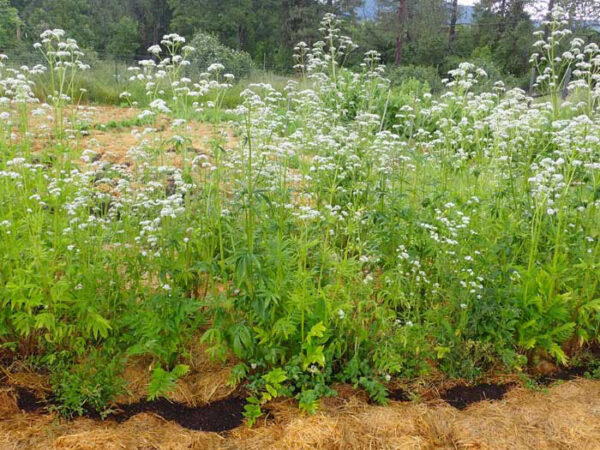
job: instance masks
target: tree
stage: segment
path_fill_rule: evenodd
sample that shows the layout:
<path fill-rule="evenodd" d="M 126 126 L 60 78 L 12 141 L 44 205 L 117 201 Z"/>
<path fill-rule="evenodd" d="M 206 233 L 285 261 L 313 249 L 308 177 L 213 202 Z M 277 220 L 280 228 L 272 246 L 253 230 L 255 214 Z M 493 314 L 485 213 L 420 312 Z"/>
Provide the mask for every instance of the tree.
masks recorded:
<path fill-rule="evenodd" d="M 449 46 L 452 50 L 456 35 L 456 26 L 458 18 L 458 0 L 452 0 L 451 18 L 450 22 L 449 39 Z"/>
<path fill-rule="evenodd" d="M 171 19 L 172 10 L 167 0 L 128 0 L 134 17 L 139 22 L 139 28 L 141 45 L 146 48 L 153 44 L 159 43 L 163 35 L 168 32 Z"/>
<path fill-rule="evenodd" d="M 528 73 L 530 68 L 529 61 L 533 40 L 534 24 L 530 17 L 528 11 L 535 3 L 530 0 L 484 0 L 477 11 L 477 32 L 475 38 L 476 45 L 489 47 L 493 56 L 494 64 L 505 73 L 521 77 Z"/>
<path fill-rule="evenodd" d="M 570 29 L 573 29 L 586 26 L 600 22 L 600 3 L 596 0 L 550 0 L 552 4 L 556 3 L 564 8 L 568 15 Z M 549 5 L 548 10 L 551 11 L 551 6 Z"/>
<path fill-rule="evenodd" d="M 244 47 L 246 40 L 246 34 L 249 22 L 253 13 L 253 0 L 224 0 L 220 1 L 208 0 L 167 0 L 172 12 L 172 18 L 170 23 L 171 29 L 187 37 L 191 37 L 197 31 L 209 32 L 217 35 L 220 41 L 230 47 L 240 49 Z"/>
<path fill-rule="evenodd" d="M 407 0 L 399 0 L 398 8 L 397 12 L 398 26 L 398 32 L 396 40 L 395 63 L 397 66 L 401 65 L 403 60 L 404 42 L 404 37 L 406 28 L 407 8 Z"/>
<path fill-rule="evenodd" d="M 278 54 L 286 41 L 284 37 L 284 12 L 286 2 L 275 0 L 223 0 L 219 2 L 212 0 L 169 0 L 169 4 L 172 10 L 171 30 L 190 38 L 198 31 L 215 35 L 219 41 L 228 47 L 248 52 L 256 59 L 264 63 L 269 60 L 270 65 L 274 64 Z"/>
<path fill-rule="evenodd" d="M 106 49 L 108 53 L 117 59 L 122 59 L 126 60 L 130 59 L 135 55 L 136 51 L 139 47 L 139 42 L 138 38 L 139 34 L 137 21 L 130 17 L 124 16 L 117 22 L 111 23 L 109 27 L 110 33 L 110 37 Z"/>
<path fill-rule="evenodd" d="M 4 51 L 15 47 L 19 41 L 20 20 L 17 9 L 11 6 L 7 0 L 0 0 L 0 51 Z"/>
<path fill-rule="evenodd" d="M 82 47 L 95 48 L 101 43 L 102 36 L 94 16 L 94 9 L 90 0 L 32 0 L 30 1 L 15 2 L 15 6 L 21 4 L 21 8 L 17 7 L 26 26 L 26 33 L 31 41 L 36 41 L 40 33 L 49 28 L 61 28 L 68 31 L 70 37 L 75 38 Z"/>
<path fill-rule="evenodd" d="M 397 65 L 407 62 L 411 64 L 433 64 L 438 65 L 447 53 L 447 39 L 443 39 L 441 32 L 447 25 L 449 11 L 445 0 L 378 0 L 379 19 L 377 26 L 377 33 L 382 33 L 378 40 L 385 35 L 395 45 L 389 56 L 389 61 Z M 382 51 L 385 57 L 388 51 Z"/>

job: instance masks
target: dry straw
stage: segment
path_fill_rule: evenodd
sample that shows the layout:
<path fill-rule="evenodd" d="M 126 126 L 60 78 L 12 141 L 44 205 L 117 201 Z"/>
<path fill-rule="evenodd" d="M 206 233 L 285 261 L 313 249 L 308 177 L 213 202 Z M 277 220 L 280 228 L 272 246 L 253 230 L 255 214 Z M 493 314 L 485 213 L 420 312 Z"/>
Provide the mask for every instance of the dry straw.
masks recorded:
<path fill-rule="evenodd" d="M 392 402 L 386 407 L 367 404 L 361 395 L 348 388 L 340 388 L 340 397 L 323 400 L 321 411 L 313 416 L 302 415 L 293 401 L 287 400 L 270 405 L 270 416 L 252 429 L 242 427 L 225 434 L 196 432 L 188 430 L 150 414 L 140 414 L 121 424 L 111 421 L 100 422 L 88 419 L 78 419 L 72 422 L 61 421 L 52 415 L 27 414 L 18 410 L 13 392 L 9 387 L 0 391 L 0 448 L 5 449 L 191 449 L 338 449 L 470 448 L 483 449 L 587 449 L 600 448 L 600 381 L 579 380 L 553 386 L 546 391 L 531 391 L 524 388 L 514 388 L 503 401 L 478 403 L 460 412 L 436 399 L 422 404 Z M 218 386 L 213 394 L 196 378 L 189 386 L 184 383 L 178 397 L 190 397 L 195 404 L 209 398 L 217 398 L 227 393 Z M 217 379 L 208 377 L 207 384 Z M 202 392 L 197 398 L 192 392 Z"/>

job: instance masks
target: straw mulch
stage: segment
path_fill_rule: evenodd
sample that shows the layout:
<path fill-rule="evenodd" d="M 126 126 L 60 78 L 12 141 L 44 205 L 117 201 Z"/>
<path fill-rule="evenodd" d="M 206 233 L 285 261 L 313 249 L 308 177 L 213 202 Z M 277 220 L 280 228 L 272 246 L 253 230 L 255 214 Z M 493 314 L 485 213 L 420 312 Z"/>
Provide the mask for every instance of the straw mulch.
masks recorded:
<path fill-rule="evenodd" d="M 0 389 L 0 449 L 198 449 L 293 449 L 302 448 L 335 449 L 471 448 L 478 449 L 600 449 L 600 382 L 582 379 L 553 386 L 544 391 L 531 391 L 524 388 L 514 388 L 503 401 L 477 403 L 460 412 L 438 400 L 422 403 L 406 403 L 392 402 L 387 406 L 370 405 L 351 389 L 340 389 L 340 397 L 323 400 L 321 411 L 313 416 L 302 415 L 291 400 L 280 401 L 270 406 L 271 416 L 251 429 L 244 427 L 222 434 L 190 431 L 151 414 L 139 414 L 121 424 L 111 421 L 101 422 L 82 418 L 71 422 L 60 420 L 53 415 L 28 414 L 18 410 L 13 391 L 9 388 Z"/>

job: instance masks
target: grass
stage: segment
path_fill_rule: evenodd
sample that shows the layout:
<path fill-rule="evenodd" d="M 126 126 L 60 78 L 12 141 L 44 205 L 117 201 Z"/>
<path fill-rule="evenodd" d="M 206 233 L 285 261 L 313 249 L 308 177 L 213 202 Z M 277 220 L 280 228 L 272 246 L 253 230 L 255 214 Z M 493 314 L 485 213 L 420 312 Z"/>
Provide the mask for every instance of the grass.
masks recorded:
<path fill-rule="evenodd" d="M 151 101 L 147 96 L 143 85 L 129 80 L 131 74 L 127 69 L 135 63 L 129 64 L 113 60 L 98 60 L 93 62 L 90 70 L 77 73 L 74 83 L 77 92 L 81 89 L 85 91 L 81 97 L 82 101 L 89 104 L 123 106 L 128 106 L 128 102 L 121 97 L 122 92 L 127 91 L 132 94 L 131 101 L 136 102 L 137 106 L 145 108 Z M 249 76 L 237 81 L 226 93 L 222 101 L 224 108 L 231 109 L 237 107 L 240 103 L 240 93 L 250 85 L 260 83 L 266 83 L 270 84 L 282 93 L 289 78 L 271 72 L 254 69 Z M 45 100 L 51 90 L 48 86 L 48 75 L 37 76 L 34 92 L 36 97 Z M 215 100 L 210 93 L 206 96 L 206 100 Z"/>

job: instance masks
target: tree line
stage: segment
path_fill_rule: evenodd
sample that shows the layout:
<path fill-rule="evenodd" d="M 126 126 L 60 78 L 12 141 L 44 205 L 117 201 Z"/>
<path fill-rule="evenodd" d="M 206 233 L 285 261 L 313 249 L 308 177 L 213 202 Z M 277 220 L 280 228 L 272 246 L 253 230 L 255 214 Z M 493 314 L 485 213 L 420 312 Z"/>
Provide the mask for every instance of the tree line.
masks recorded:
<path fill-rule="evenodd" d="M 318 39 L 320 18 L 327 12 L 332 12 L 344 18 L 344 30 L 363 50 L 374 49 L 381 53 L 385 63 L 400 66 L 425 67 L 442 73 L 459 60 L 479 60 L 490 66 L 491 70 L 515 77 L 526 77 L 534 30 L 554 6 L 560 5 L 567 10 L 573 27 L 588 40 L 598 39 L 598 33 L 590 26 L 600 15 L 600 3 L 596 0 L 480 0 L 468 25 L 464 23 L 464 8 L 455 0 L 376 0 L 377 20 L 362 20 L 357 13 L 365 0 L 0 0 L 0 51 L 15 54 L 28 51 L 40 32 L 48 28 L 63 28 L 84 47 L 97 52 L 99 56 L 127 60 L 142 57 L 147 47 L 160 41 L 163 34 L 174 31 L 190 39 L 198 30 L 214 35 L 226 46 L 247 52 L 258 66 L 279 71 L 292 71 L 294 46 L 299 41 L 311 43 Z"/>

